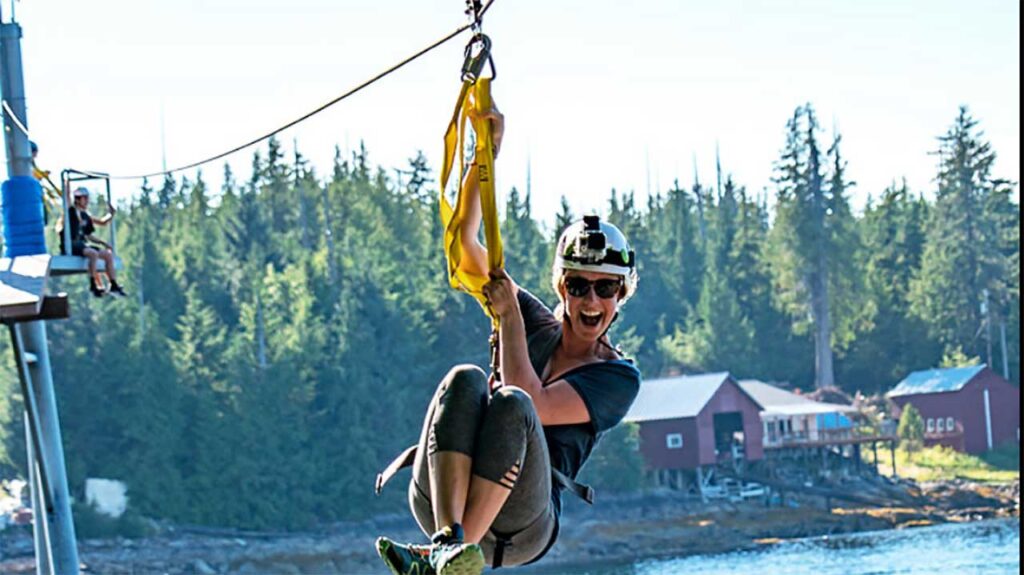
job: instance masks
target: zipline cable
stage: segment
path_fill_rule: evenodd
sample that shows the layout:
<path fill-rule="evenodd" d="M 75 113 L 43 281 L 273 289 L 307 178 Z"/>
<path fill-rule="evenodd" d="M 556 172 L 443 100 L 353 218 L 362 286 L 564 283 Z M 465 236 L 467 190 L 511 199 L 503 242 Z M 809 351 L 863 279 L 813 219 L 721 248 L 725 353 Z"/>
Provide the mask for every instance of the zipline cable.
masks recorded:
<path fill-rule="evenodd" d="M 366 88 L 424 55 L 446 43 L 465 31 L 476 26 L 474 23 L 462 25 L 449 34 L 368 80 L 296 119 L 289 122 L 257 138 L 218 154 L 199 161 L 171 169 L 144 174 L 132 175 L 110 175 L 84 170 L 74 170 L 88 176 L 122 180 L 139 179 L 169 175 L 173 173 L 194 168 L 218 160 L 266 140 L 304 121 Z M 18 118 L 12 112 L 4 99 L 3 106 L 16 125 L 28 137 L 28 131 Z M 477 14 L 474 19 L 477 23 L 496 0 L 489 0 Z"/>

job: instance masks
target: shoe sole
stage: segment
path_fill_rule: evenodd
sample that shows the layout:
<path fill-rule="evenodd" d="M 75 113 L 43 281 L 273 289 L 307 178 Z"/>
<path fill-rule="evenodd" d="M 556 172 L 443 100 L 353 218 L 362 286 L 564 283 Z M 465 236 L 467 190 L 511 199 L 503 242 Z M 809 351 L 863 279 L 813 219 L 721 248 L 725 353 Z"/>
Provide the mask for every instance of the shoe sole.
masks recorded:
<path fill-rule="evenodd" d="M 437 570 L 437 575 L 481 575 L 486 566 L 483 553 L 479 545 L 474 544 L 466 546 L 463 552 L 450 559 L 444 566 Z"/>
<path fill-rule="evenodd" d="M 387 551 L 391 548 L 391 541 L 384 537 L 378 537 L 375 543 L 375 546 L 377 553 L 392 574 L 393 575 L 404 575 L 397 570 L 392 564 L 387 555 Z"/>
<path fill-rule="evenodd" d="M 385 537 L 378 537 L 375 543 L 375 547 L 378 555 L 393 575 L 433 575 L 432 571 L 423 571 L 417 566 L 412 571 L 401 571 L 393 564 L 388 556 L 388 552 L 394 545 L 393 541 Z"/>

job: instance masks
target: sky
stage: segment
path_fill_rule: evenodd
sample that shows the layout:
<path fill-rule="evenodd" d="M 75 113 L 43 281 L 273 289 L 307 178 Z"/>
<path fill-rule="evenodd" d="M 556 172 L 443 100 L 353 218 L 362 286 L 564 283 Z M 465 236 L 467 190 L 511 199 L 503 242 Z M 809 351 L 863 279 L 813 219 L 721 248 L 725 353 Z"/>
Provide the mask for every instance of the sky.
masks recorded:
<path fill-rule="evenodd" d="M 506 137 L 495 170 L 499 194 L 530 185 L 535 218 L 551 223 L 564 194 L 575 212 L 604 210 L 611 189 L 636 192 L 638 199 L 673 186 L 714 181 L 716 149 L 724 172 L 752 193 L 772 192 L 772 167 L 783 145 L 785 124 L 797 106 L 811 102 L 829 140 L 834 129 L 842 134 L 855 209 L 903 177 L 913 191 L 932 195 L 938 137 L 951 126 L 960 105 L 967 105 L 998 155 L 993 175 L 1019 182 L 1020 112 L 1020 7 L 1015 0 L 809 0 L 685 2 L 681 0 L 495 0 L 482 28 L 492 39 L 497 76 L 491 92 L 506 118 Z M 0 0 L 4 21 L 14 15 L 23 28 L 22 50 L 29 131 L 40 146 L 39 165 L 56 173 L 67 167 L 131 175 L 187 164 L 234 147 L 301 116 L 465 24 L 462 0 L 277 0 L 94 0 Z M 323 178 L 330 174 L 335 145 L 347 155 L 364 141 L 371 163 L 395 172 L 421 149 L 435 170 L 440 167 L 443 135 L 458 93 L 466 33 L 378 83 L 278 136 L 290 154 L 296 144 Z M 239 182 L 249 178 L 253 148 L 227 158 Z M 214 191 L 222 184 L 223 160 L 203 167 L 203 178 Z M 113 181 L 115 200 L 138 192 L 140 181 Z"/>

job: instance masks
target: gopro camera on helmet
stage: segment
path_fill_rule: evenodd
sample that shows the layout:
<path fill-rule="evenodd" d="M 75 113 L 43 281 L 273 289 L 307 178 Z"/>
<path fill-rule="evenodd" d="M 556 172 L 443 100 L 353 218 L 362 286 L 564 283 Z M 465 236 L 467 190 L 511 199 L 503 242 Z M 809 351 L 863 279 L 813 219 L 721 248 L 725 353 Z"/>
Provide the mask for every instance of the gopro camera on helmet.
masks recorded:
<path fill-rule="evenodd" d="M 593 215 L 589 215 L 583 217 L 584 225 L 584 233 L 579 235 L 575 239 L 575 244 L 573 252 L 578 260 L 590 262 L 601 262 L 604 258 L 607 245 L 607 240 L 605 235 L 601 230 L 599 216 Z"/>

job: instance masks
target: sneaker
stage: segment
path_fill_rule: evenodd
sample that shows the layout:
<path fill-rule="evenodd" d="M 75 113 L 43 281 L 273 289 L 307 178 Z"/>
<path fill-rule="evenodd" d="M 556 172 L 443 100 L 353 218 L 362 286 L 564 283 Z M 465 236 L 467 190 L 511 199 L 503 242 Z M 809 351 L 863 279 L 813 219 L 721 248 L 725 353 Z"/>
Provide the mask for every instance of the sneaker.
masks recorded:
<path fill-rule="evenodd" d="M 485 567 L 485 561 L 483 553 L 479 545 L 474 543 L 464 544 L 464 535 L 461 525 L 455 524 L 444 528 L 433 535 L 429 557 L 429 561 L 437 575 L 480 575 Z"/>
<path fill-rule="evenodd" d="M 112 282 L 109 291 L 110 294 L 122 297 L 127 297 L 126 293 L 120 285 Z"/>
<path fill-rule="evenodd" d="M 379 537 L 376 541 L 376 549 L 378 554 L 393 575 L 437 575 L 429 561 L 429 556 L 431 549 L 430 545 L 403 544 L 395 542 L 385 537 Z"/>
<path fill-rule="evenodd" d="M 106 292 L 98 287 L 94 284 L 89 287 L 90 291 L 94 297 L 100 298 L 104 296 Z"/>

